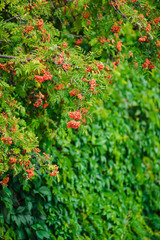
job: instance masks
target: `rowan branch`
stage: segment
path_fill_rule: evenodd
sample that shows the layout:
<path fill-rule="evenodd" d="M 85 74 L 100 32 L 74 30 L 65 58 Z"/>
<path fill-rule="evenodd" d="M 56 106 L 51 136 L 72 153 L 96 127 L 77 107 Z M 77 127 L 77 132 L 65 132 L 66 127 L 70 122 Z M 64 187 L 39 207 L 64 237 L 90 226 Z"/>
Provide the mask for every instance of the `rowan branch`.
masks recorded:
<path fill-rule="evenodd" d="M 112 0 L 111 1 L 111 3 L 116 12 L 117 12 L 124 18 L 128 19 L 128 17 L 121 12 L 121 10 L 116 8 L 113 3 Z M 115 0 L 116 6 L 117 4 L 116 0 Z"/>
<path fill-rule="evenodd" d="M 0 40 L 0 42 L 8 42 L 6 43 L 11 42 L 12 42 L 12 41 Z"/>
<path fill-rule="evenodd" d="M 111 3 L 116 12 L 117 12 L 124 18 L 126 18 L 133 26 L 133 24 L 129 18 L 121 12 L 121 10 L 116 8 L 114 5 L 112 0 L 111 1 Z M 150 40 L 153 40 L 153 36 L 149 33 L 148 33 Z M 139 25 L 141 27 L 143 26 L 139 23 L 137 21 L 135 24 Z M 116 0 L 114 0 L 116 4 L 117 6 L 117 4 Z M 132 18 L 131 17 L 131 19 L 132 19 Z"/>
<path fill-rule="evenodd" d="M 13 17 L 2 22 L 3 23 L 10 21 L 18 17 L 20 17 L 20 15 L 16 15 L 18 16 Z"/>
<path fill-rule="evenodd" d="M 0 58 L 9 59 L 17 59 L 19 57 L 12 56 L 0 55 Z"/>

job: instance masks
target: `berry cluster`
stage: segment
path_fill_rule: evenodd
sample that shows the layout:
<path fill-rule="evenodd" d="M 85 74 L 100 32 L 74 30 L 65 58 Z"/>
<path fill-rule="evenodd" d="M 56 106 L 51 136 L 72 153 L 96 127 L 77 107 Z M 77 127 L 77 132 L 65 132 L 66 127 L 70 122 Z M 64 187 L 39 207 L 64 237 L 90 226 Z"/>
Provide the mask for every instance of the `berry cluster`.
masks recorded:
<path fill-rule="evenodd" d="M 99 71 L 102 71 L 104 68 L 104 64 L 102 63 L 98 63 L 96 64 L 97 66 Z"/>
<path fill-rule="evenodd" d="M 79 94 L 79 92 L 78 92 L 74 89 L 68 93 L 70 93 L 70 96 L 75 96 Z"/>
<path fill-rule="evenodd" d="M 105 42 L 106 44 L 106 40 L 107 41 L 105 37 L 103 38 L 104 37 L 100 37 L 98 40 L 101 44 L 102 42 L 102 46 Z"/>
<path fill-rule="evenodd" d="M 36 107 L 38 107 L 42 105 L 42 100 L 43 99 L 39 98 L 37 100 L 33 105 Z"/>
<path fill-rule="evenodd" d="M 35 75 L 34 77 L 37 81 L 41 83 L 47 81 L 47 80 L 51 80 L 52 78 L 52 76 L 49 71 L 44 71 L 44 75 L 43 76 Z"/>
<path fill-rule="evenodd" d="M 63 84 L 59 84 L 59 86 L 57 87 L 53 87 L 57 90 L 59 90 L 64 89 L 64 88 Z"/>
<path fill-rule="evenodd" d="M 83 39 L 78 39 L 75 41 L 75 45 L 79 45 L 82 44 Z"/>
<path fill-rule="evenodd" d="M 146 36 L 143 36 L 139 38 L 138 41 L 141 42 L 146 42 L 144 41 L 148 42 L 149 41 Z"/>
<path fill-rule="evenodd" d="M 122 45 L 122 41 L 120 41 L 116 44 L 116 48 L 120 53 L 122 49 L 122 47 L 121 49 Z"/>
<path fill-rule="evenodd" d="M 112 29 L 111 32 L 114 33 L 119 33 L 121 28 L 120 26 L 116 25 L 115 25 L 110 29 Z"/>
<path fill-rule="evenodd" d="M 147 68 L 148 66 L 148 69 L 154 69 L 155 67 L 152 62 L 147 59 L 146 58 L 146 62 L 142 65 L 143 68 Z"/>
<path fill-rule="evenodd" d="M 12 143 L 12 138 L 8 136 L 6 137 L 2 137 L 1 140 L 3 142 L 7 145 L 11 145 Z"/>
<path fill-rule="evenodd" d="M 27 34 L 35 28 L 29 25 L 29 26 L 26 27 L 28 28 L 23 31 Z"/>
<path fill-rule="evenodd" d="M 12 157 L 10 157 L 10 159 L 9 163 L 12 164 L 17 162 L 17 159 Z"/>
<path fill-rule="evenodd" d="M 5 64 L 0 64 L 0 69 L 4 69 L 5 68 Z"/>
<path fill-rule="evenodd" d="M 60 168 L 56 165 L 55 164 L 55 169 L 48 175 L 53 176 L 55 176 L 59 173 L 58 168 Z"/>
<path fill-rule="evenodd" d="M 83 115 L 87 113 L 88 111 L 86 108 L 82 108 L 82 109 L 75 112 L 69 112 L 69 117 L 74 119 L 77 120 L 83 120 L 81 122 L 79 121 L 75 121 L 73 120 L 67 123 L 67 128 L 73 128 L 77 129 L 80 125 L 80 123 L 82 124 L 86 122 L 86 119 L 84 118 L 82 119 L 82 113 Z"/>
<path fill-rule="evenodd" d="M 36 25 L 38 30 L 42 30 L 43 28 L 43 23 L 44 25 L 43 19 L 37 19 L 37 25 Z"/>
<path fill-rule="evenodd" d="M 25 171 L 28 173 L 28 178 L 30 179 L 33 175 L 34 177 L 34 171 L 33 173 L 34 169 L 35 168 L 32 168 Z"/>
<path fill-rule="evenodd" d="M 80 125 L 80 121 L 78 121 L 78 122 L 73 120 L 67 123 L 67 128 L 72 128 L 77 129 Z"/>
<path fill-rule="evenodd" d="M 2 185 L 6 185 L 9 181 L 9 177 L 7 177 L 0 182 Z"/>
<path fill-rule="evenodd" d="M 81 113 L 77 111 L 78 112 L 69 112 L 69 117 L 75 119 L 75 120 L 79 120 L 83 118 L 82 117 Z"/>

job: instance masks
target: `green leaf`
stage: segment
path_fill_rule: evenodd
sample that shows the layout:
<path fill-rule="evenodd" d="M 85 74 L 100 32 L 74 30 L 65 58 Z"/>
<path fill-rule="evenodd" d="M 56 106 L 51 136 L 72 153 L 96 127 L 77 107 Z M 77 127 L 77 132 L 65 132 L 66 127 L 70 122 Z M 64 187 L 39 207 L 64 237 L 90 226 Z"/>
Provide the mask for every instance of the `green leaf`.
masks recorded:
<path fill-rule="evenodd" d="M 42 194 L 46 196 L 51 196 L 51 192 L 49 188 L 45 186 L 43 186 L 39 188 L 38 191 Z"/>
<path fill-rule="evenodd" d="M 48 232 L 41 230 L 37 231 L 36 230 L 36 234 L 38 238 L 39 239 L 44 239 L 45 238 L 50 239 L 50 234 Z"/>

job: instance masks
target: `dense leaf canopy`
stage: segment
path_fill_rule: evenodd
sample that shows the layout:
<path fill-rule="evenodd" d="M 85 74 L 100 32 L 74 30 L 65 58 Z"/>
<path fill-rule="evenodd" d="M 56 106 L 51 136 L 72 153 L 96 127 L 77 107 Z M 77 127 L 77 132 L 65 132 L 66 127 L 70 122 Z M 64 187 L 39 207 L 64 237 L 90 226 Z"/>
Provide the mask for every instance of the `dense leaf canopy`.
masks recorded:
<path fill-rule="evenodd" d="M 16 0 L 2 0 L 0 4 L 0 175 L 1 197 L 0 204 L 4 207 L 0 212 L 0 233 L 3 239 L 127 239 L 160 239 L 160 219 L 158 215 L 160 194 L 159 157 L 159 131 L 160 127 L 159 114 L 159 85 L 160 29 L 159 1 L 129 0 L 47 0 L 20 1 Z"/>

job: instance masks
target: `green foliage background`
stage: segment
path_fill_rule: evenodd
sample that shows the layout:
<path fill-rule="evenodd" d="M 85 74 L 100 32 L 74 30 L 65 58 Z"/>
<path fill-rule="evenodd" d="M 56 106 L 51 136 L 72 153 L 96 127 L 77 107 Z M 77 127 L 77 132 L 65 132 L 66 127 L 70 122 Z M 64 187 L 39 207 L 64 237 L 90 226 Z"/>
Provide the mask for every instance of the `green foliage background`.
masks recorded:
<path fill-rule="evenodd" d="M 160 240 L 160 145 L 159 141 L 160 125 L 159 111 L 160 107 L 159 80 L 159 73 L 156 42 L 159 38 L 158 27 L 154 32 L 146 33 L 143 25 L 146 20 L 150 21 L 157 14 L 159 7 L 159 1 L 139 1 L 140 5 L 135 2 L 127 8 L 122 6 L 121 10 L 129 17 L 125 19 L 109 5 L 109 1 L 56 1 L 53 9 L 51 4 L 42 7 L 41 12 L 35 8 L 30 11 L 23 9 L 29 4 L 26 0 L 21 6 L 18 0 L 11 1 L 2 1 L 0 6 L 1 16 L 1 22 L 22 12 L 23 17 L 11 22 L 5 22 L 0 30 L 2 54 L 13 55 L 20 59 L 15 59 L 17 75 L 10 78 L 8 72 L 2 72 L 0 87 L 4 87 L 5 93 L 1 98 L 0 115 L 1 124 L 5 125 L 8 120 L 4 119 L 2 112 L 6 112 L 12 116 L 10 123 L 16 122 L 14 116 L 18 119 L 17 127 L 19 132 L 12 133 L 16 140 L 17 149 L 13 150 L 27 161 L 30 151 L 32 164 L 35 168 L 35 176 L 27 182 L 17 167 L 14 174 L 9 168 L 9 158 L 5 156 L 5 164 L 1 163 L 2 173 L 5 168 L 10 177 L 9 186 L 0 186 L 0 239 L 10 240 L 31 240 L 42 239 L 67 240 L 72 239 L 87 240 Z M 71 82 L 72 76 L 78 82 L 80 90 L 85 92 L 87 88 L 81 80 L 84 76 L 86 67 L 95 62 L 101 61 L 110 69 L 113 82 L 109 84 L 106 80 L 107 73 L 105 71 L 98 74 L 90 73 L 86 75 L 89 79 L 96 77 L 99 84 L 99 90 L 97 97 L 87 92 L 82 107 L 90 107 L 90 113 L 87 119 L 87 124 L 77 130 L 65 128 L 68 120 L 68 112 L 76 109 L 79 104 L 70 98 L 69 91 L 77 86 L 76 82 Z M 50 155 L 50 164 L 58 164 L 60 173 L 58 179 L 49 176 L 44 159 L 40 162 L 37 155 L 31 151 L 36 147 L 39 140 L 41 150 Z M 71 63 L 74 67 L 66 74 L 61 67 L 52 62 L 54 53 L 57 59 L 63 50 L 71 54 Z M 40 84 L 35 81 L 31 81 L 34 75 L 34 70 L 40 71 L 47 63 L 54 77 L 52 82 Z M 31 95 L 35 103 L 34 95 L 40 91 L 48 96 L 49 108 L 36 108 L 29 101 L 27 97 Z M 44 18 L 44 27 L 51 37 L 51 41 L 43 43 L 41 39 L 41 34 L 36 28 L 36 18 Z M 98 39 L 102 36 L 117 41 L 123 41 L 122 52 L 117 52 L 115 44 L 101 44 Z M 111 31 L 111 26 L 121 19 L 125 22 L 122 25 L 118 40 Z M 84 3 L 89 5 L 88 11 L 91 16 L 91 26 L 88 25 L 82 14 Z M 142 10 L 145 16 L 142 28 L 135 30 L 140 12 L 136 13 L 134 9 Z M 62 81 L 66 84 L 72 83 L 70 88 L 63 91 L 50 91 Z M 157 66 L 153 70 L 143 69 L 142 65 L 147 57 Z M 26 36 L 23 31 L 32 19 L 35 29 Z M 137 39 L 146 34 L 148 38 L 153 36 L 153 41 L 141 43 Z M 16 99 L 17 105 L 11 109 L 6 100 Z M 117 55 L 121 56 L 117 69 L 113 69 L 113 62 L 119 59 Z M 81 46 L 74 46 L 77 39 L 84 38 Z M 150 8 L 152 13 L 146 18 L 146 3 Z M 42 63 L 33 57 L 43 57 L 47 62 Z M 21 151 L 26 148 L 25 140 L 27 144 L 27 155 L 23 157 Z M 65 40 L 70 46 L 64 50 L 62 46 Z M 134 54 L 132 59 L 129 55 L 130 50 Z M 1 141 L 0 146 L 3 150 L 4 145 Z M 5 146 L 5 150 L 9 152 L 10 148 Z M 32 57 L 31 61 L 27 61 L 28 57 Z M 0 151 L 2 157 L 4 155 L 4 151 Z M 33 144 L 29 139 L 34 139 Z M 37 4 L 43 2 L 38 0 Z M 42 172 L 40 166 L 44 167 Z M 10 46 L 11 41 L 14 47 Z M 67 23 L 63 24 L 66 19 Z"/>
<path fill-rule="evenodd" d="M 47 175 L 40 175 L 25 187 L 22 180 L 17 176 L 11 182 L 8 188 L 4 188 L 1 200 L 2 211 L 1 214 L 1 233 L 6 232 L 3 239 L 98 239 L 153 239 L 160 240 L 160 219 L 159 215 L 160 207 L 160 181 L 159 131 L 160 123 L 158 111 L 159 106 L 158 81 L 158 74 L 155 72 L 148 80 L 141 74 L 135 74 L 134 70 L 131 70 L 128 64 L 122 64 L 119 70 L 119 74 L 115 75 L 116 83 L 112 86 L 110 100 L 102 102 L 97 102 L 93 117 L 93 122 L 89 127 L 87 132 L 74 132 L 70 131 L 69 135 L 58 136 L 55 146 L 50 150 L 54 156 L 55 160 L 60 167 L 60 179 L 58 183 Z"/>

